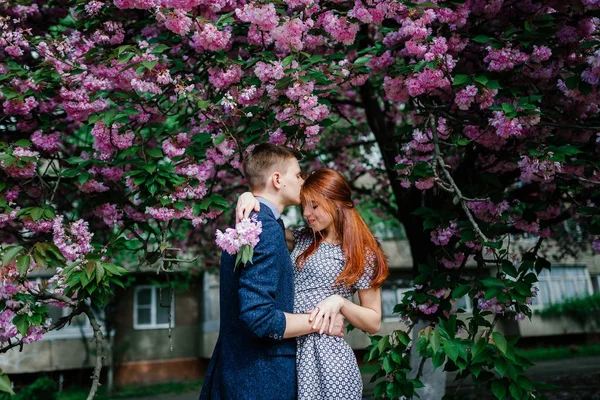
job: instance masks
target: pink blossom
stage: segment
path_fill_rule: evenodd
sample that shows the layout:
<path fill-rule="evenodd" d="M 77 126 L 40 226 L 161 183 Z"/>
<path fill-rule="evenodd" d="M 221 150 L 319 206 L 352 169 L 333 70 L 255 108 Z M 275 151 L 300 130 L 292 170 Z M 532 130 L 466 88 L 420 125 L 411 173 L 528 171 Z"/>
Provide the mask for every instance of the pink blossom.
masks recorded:
<path fill-rule="evenodd" d="M 493 118 L 490 118 L 489 121 L 490 125 L 494 127 L 497 135 L 503 138 L 508 138 L 512 136 L 521 136 L 523 127 L 519 118 L 508 119 L 502 111 L 493 111 Z"/>
<path fill-rule="evenodd" d="M 113 227 L 122 223 L 121 219 L 123 215 L 121 211 L 118 210 L 115 204 L 106 203 L 94 210 L 94 215 L 103 219 L 104 223 L 109 227 Z"/>
<path fill-rule="evenodd" d="M 118 181 L 122 179 L 124 172 L 122 167 L 105 167 L 101 169 L 100 168 L 100 173 L 106 180 L 111 181 Z"/>
<path fill-rule="evenodd" d="M 454 268 L 458 266 L 462 265 L 463 261 L 464 261 L 465 257 L 463 253 L 455 253 L 456 254 L 453 254 L 454 258 L 453 260 L 449 260 L 445 258 L 442 258 L 441 261 L 445 268 L 450 269 Z"/>
<path fill-rule="evenodd" d="M 488 51 L 488 55 L 484 58 L 484 62 L 489 63 L 489 71 L 506 71 L 514 69 L 518 65 L 526 62 L 529 58 L 527 54 L 523 53 L 519 49 L 514 49 L 509 46 L 496 50 L 489 46 L 485 49 Z"/>
<path fill-rule="evenodd" d="M 262 31 L 270 31 L 277 27 L 279 21 L 274 3 L 270 3 L 263 6 L 257 6 L 253 4 L 245 4 L 243 9 L 237 8 L 235 11 L 238 18 L 244 22 L 248 22 L 259 27 Z"/>
<path fill-rule="evenodd" d="M 537 62 L 539 63 L 547 60 L 551 57 L 552 53 L 551 49 L 549 47 L 545 46 L 539 46 L 534 45 L 533 48 L 532 56 L 531 57 L 532 61 Z"/>
<path fill-rule="evenodd" d="M 153 218 L 160 221 L 167 221 L 172 220 L 175 216 L 175 210 L 170 208 L 162 207 L 146 207 L 145 213 L 149 215 Z"/>
<path fill-rule="evenodd" d="M 171 158 L 180 156 L 184 154 L 186 148 L 191 142 L 185 133 L 179 133 L 176 137 L 169 139 L 165 140 L 162 145 L 163 152 L 167 157 Z"/>
<path fill-rule="evenodd" d="M 217 88 L 220 89 L 224 89 L 235 83 L 238 83 L 241 79 L 243 72 L 239 65 L 236 64 L 224 70 L 213 68 L 209 68 L 209 82 Z"/>
<path fill-rule="evenodd" d="M 478 92 L 476 87 L 472 85 L 468 85 L 458 93 L 455 98 L 455 103 L 458 107 L 460 109 L 465 111 L 469 109 L 471 105 L 475 100 L 475 96 L 476 96 Z"/>
<path fill-rule="evenodd" d="M 220 31 L 213 25 L 208 23 L 203 26 L 201 31 L 196 31 L 192 37 L 191 46 L 198 51 L 204 50 L 213 51 L 224 50 L 228 48 L 230 44 L 229 42 L 231 38 L 231 32 L 227 31 Z"/>
<path fill-rule="evenodd" d="M 30 220 L 23 220 L 23 224 L 25 228 L 33 232 L 39 233 L 42 232 L 49 232 L 52 230 L 53 222 L 50 220 L 40 220 L 36 221 Z"/>
<path fill-rule="evenodd" d="M 90 233 L 88 227 L 88 223 L 81 219 L 71 224 L 69 228 L 70 234 L 67 234 L 63 224 L 63 216 L 57 216 L 53 222 L 53 241 L 66 259 L 70 262 L 80 259 L 94 249 L 90 243 L 94 233 Z"/>
<path fill-rule="evenodd" d="M 433 177 L 429 177 L 431 178 L 423 179 L 418 179 L 415 183 L 415 187 L 420 190 L 427 190 L 433 188 L 435 183 Z"/>
<path fill-rule="evenodd" d="M 433 303 L 429 300 L 427 300 L 427 302 L 423 304 L 419 304 L 417 307 L 420 311 L 427 315 L 433 314 L 436 313 L 439 307 L 439 304 L 435 303 Z"/>
<path fill-rule="evenodd" d="M 518 165 L 521 170 L 521 175 L 520 179 L 524 181 L 536 181 L 543 182 L 552 180 L 556 174 L 562 171 L 562 165 L 558 162 L 550 160 L 551 159 L 543 160 L 533 158 L 533 159 L 527 156 L 522 156 L 518 164 Z M 549 152 L 548 156 L 551 157 L 553 153 Z"/>
<path fill-rule="evenodd" d="M 33 97 L 29 96 L 23 101 L 17 98 L 10 100 L 6 100 L 3 104 L 4 112 L 9 115 L 26 115 L 30 113 L 33 109 L 39 105 L 38 101 Z"/>
<path fill-rule="evenodd" d="M 309 29 L 309 26 L 303 23 L 303 21 L 298 18 L 294 18 L 271 31 L 271 35 L 275 42 L 276 49 L 281 52 L 288 52 L 292 50 L 300 51 L 303 50 L 304 44 L 302 40 L 302 36 L 305 31 Z"/>
<path fill-rule="evenodd" d="M 411 96 L 417 96 L 430 93 L 437 89 L 450 86 L 450 83 L 444 75 L 443 71 L 439 70 L 426 69 L 406 79 L 406 85 L 408 92 Z"/>
<path fill-rule="evenodd" d="M 12 322 L 15 316 L 15 312 L 10 309 L 6 309 L 0 313 L 0 343 L 5 343 L 9 340 L 17 336 L 18 335 L 18 331 L 16 327 Z M 0 287 L 3 289 L 5 287 Z"/>
<path fill-rule="evenodd" d="M 6 165 L 4 160 L 0 160 L 0 168 L 4 169 L 7 175 L 16 179 L 27 179 L 32 177 L 35 175 L 37 167 L 37 160 L 39 156 L 39 153 L 22 147 L 17 147 L 13 150 L 12 155 L 17 160 L 11 165 Z"/>
<path fill-rule="evenodd" d="M 285 75 L 281 62 L 274 62 L 267 64 L 261 61 L 259 61 L 254 68 L 254 72 L 257 77 L 264 83 L 273 80 L 277 80 L 282 79 Z"/>
<path fill-rule="evenodd" d="M 391 53 L 388 49 L 385 53 L 378 57 L 374 57 L 366 64 L 375 71 L 378 72 L 382 71 L 394 63 L 394 59 L 391 55 Z"/>
<path fill-rule="evenodd" d="M 592 243 L 592 248 L 595 252 L 595 253 L 599 254 L 600 252 L 600 237 L 597 236 L 593 242 Z"/>
<path fill-rule="evenodd" d="M 78 185 L 79 190 L 85 193 L 99 193 L 104 192 L 109 190 L 109 187 L 105 186 L 103 182 L 99 182 L 93 179 L 88 179 L 84 184 L 76 183 L 77 187 Z"/>
<path fill-rule="evenodd" d="M 279 127 L 278 129 L 271 133 L 270 132 L 269 139 L 269 143 L 277 144 L 278 145 L 282 145 L 286 143 L 287 139 L 286 135 L 283 132 Z"/>
<path fill-rule="evenodd" d="M 477 102 L 478 102 L 481 109 L 485 109 L 488 108 L 493 105 L 493 103 L 494 99 L 498 92 L 498 90 L 494 89 L 482 88 L 480 93 L 477 98 Z"/>
<path fill-rule="evenodd" d="M 409 94 L 404 84 L 404 80 L 402 77 L 394 78 L 390 78 L 389 76 L 385 76 L 384 79 L 384 85 L 383 85 L 387 99 L 394 102 L 400 103 L 404 103 L 408 102 L 409 98 Z"/>
<path fill-rule="evenodd" d="M 359 29 L 359 25 L 355 24 L 349 23 L 345 17 L 337 17 L 332 11 L 328 11 L 320 16 L 320 21 L 324 29 L 333 39 L 346 45 L 350 45 L 354 43 L 356 35 Z"/>
<path fill-rule="evenodd" d="M 431 238 L 432 242 L 439 246 L 443 246 L 448 244 L 452 236 L 458 236 L 457 232 L 457 226 L 456 221 L 451 221 L 449 226 L 446 228 L 437 228 L 431 232 Z"/>
<path fill-rule="evenodd" d="M 61 147 L 60 136 L 60 132 L 54 132 L 50 134 L 44 135 L 41 130 L 36 130 L 32 135 L 30 139 L 36 147 L 49 153 L 55 153 L 59 151 Z"/>
<path fill-rule="evenodd" d="M 96 1 L 95 0 L 88 2 L 85 6 L 85 10 L 88 15 L 88 16 L 92 17 L 96 15 L 104 5 L 104 3 L 100 1 Z"/>
<path fill-rule="evenodd" d="M 245 218 L 236 224 L 235 229 L 227 228 L 224 234 L 219 230 L 216 231 L 216 241 L 217 245 L 230 254 L 237 254 L 243 246 L 250 246 L 253 248 L 257 245 L 260 240 L 259 236 L 262 231 L 262 222 L 256 220 L 256 215 L 251 218 Z"/>
<path fill-rule="evenodd" d="M 183 10 L 177 9 L 166 14 L 166 19 L 164 22 L 166 28 L 175 33 L 183 36 L 190 32 L 191 26 L 193 22 L 191 18 L 187 16 Z"/>

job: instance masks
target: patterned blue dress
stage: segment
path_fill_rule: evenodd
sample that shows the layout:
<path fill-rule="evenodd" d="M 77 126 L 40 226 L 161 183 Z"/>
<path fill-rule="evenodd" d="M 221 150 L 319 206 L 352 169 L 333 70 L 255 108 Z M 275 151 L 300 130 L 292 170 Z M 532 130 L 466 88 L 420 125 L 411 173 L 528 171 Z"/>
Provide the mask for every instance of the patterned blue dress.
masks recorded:
<path fill-rule="evenodd" d="M 362 399 L 362 381 L 356 358 L 350 346 L 341 338 L 315 333 L 297 338 L 297 360 L 298 400 L 345 400 Z M 300 270 L 295 260 L 313 241 L 313 232 L 309 229 L 294 231 L 294 248 L 291 254 L 294 270 L 295 295 L 294 302 L 294 313 L 303 313 L 314 308 L 319 302 L 334 294 L 349 298 L 359 289 L 368 289 L 374 265 L 368 265 L 362 278 L 352 286 L 335 285 L 336 280 L 343 270 L 345 264 L 345 260 L 341 247 L 324 242 L 320 246 L 306 261 Z"/>

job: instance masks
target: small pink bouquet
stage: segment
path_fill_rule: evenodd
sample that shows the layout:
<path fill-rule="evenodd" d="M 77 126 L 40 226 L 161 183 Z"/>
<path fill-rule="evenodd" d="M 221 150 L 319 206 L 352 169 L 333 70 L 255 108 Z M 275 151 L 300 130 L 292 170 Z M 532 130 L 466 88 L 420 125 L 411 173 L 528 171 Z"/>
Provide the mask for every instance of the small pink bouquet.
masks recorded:
<path fill-rule="evenodd" d="M 235 229 L 228 227 L 224 233 L 219 230 L 216 231 L 216 244 L 225 251 L 232 255 L 237 254 L 234 270 L 240 264 L 244 265 L 248 262 L 252 263 L 254 248 L 259 242 L 259 236 L 262 231 L 262 222 L 258 221 L 255 214 L 252 218 L 245 218 L 236 224 Z"/>

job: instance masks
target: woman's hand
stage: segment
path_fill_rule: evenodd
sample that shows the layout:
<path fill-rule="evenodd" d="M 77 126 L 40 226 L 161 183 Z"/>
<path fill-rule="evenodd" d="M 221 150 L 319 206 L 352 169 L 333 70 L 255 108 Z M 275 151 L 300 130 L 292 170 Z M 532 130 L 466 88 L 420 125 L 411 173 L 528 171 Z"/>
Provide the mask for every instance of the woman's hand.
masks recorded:
<path fill-rule="evenodd" d="M 260 204 L 251 192 L 244 192 L 238 199 L 236 207 L 236 222 L 238 222 L 245 218 L 248 218 L 253 210 L 257 212 L 260 211 Z"/>
<path fill-rule="evenodd" d="M 313 329 L 317 329 L 320 327 L 319 333 L 324 333 L 327 329 L 330 335 L 334 329 L 334 322 L 335 318 L 344 304 L 344 298 L 338 295 L 332 295 L 319 303 L 310 313 L 309 322 L 313 323 Z"/>

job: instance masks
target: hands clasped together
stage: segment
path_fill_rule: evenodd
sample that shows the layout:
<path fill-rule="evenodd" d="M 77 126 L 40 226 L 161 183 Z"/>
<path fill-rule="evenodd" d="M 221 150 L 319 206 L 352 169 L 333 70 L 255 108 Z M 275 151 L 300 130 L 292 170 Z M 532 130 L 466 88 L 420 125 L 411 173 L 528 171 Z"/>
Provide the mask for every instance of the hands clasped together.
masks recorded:
<path fill-rule="evenodd" d="M 337 295 L 331 295 L 316 305 L 315 308 L 307 312 L 310 314 L 309 318 L 309 322 L 313 324 L 312 327 L 315 331 L 321 334 L 325 333 L 332 336 L 343 337 L 344 318 L 340 311 L 344 304 L 345 299 L 341 296 Z"/>

